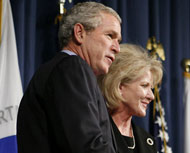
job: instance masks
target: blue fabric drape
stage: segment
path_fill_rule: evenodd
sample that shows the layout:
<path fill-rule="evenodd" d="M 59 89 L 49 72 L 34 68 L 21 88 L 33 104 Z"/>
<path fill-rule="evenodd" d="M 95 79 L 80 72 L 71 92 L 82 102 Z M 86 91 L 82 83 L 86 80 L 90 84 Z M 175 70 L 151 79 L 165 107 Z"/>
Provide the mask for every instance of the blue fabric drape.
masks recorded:
<path fill-rule="evenodd" d="M 170 139 L 170 143 L 173 151 L 173 153 L 183 153 L 183 126 L 184 122 L 183 121 L 184 116 L 183 111 L 183 78 L 180 63 L 183 58 L 190 58 L 190 4 L 189 0 L 145 0 L 141 1 L 137 0 L 97 0 L 97 1 L 109 6 L 116 10 L 120 15 L 123 21 L 122 26 L 122 31 L 123 43 L 136 43 L 146 47 L 146 44 L 149 37 L 154 36 L 163 44 L 165 52 L 166 60 L 164 63 L 164 76 L 162 84 L 162 88 L 160 93 L 163 106 L 165 109 L 166 118 L 167 122 Z M 58 24 L 55 24 L 55 19 L 59 12 L 59 0 L 11 0 L 14 21 L 16 34 L 19 62 L 23 86 L 24 90 L 25 90 L 33 74 L 40 64 L 45 62 L 52 57 L 59 50 L 58 47 L 57 34 Z M 149 131 L 150 124 L 150 112 L 148 109 L 146 118 L 135 118 L 135 121 L 144 128 Z M 74 4 L 82 1 L 78 0 L 73 0 L 72 4 L 66 3 L 66 8 L 70 8 Z"/>
<path fill-rule="evenodd" d="M 35 39 L 36 31 L 36 0 L 24 1 L 26 0 L 12 0 L 11 2 L 10 0 L 12 7 L 13 17 L 15 28 L 16 37 L 18 53 L 19 63 L 22 81 L 24 90 L 35 70 L 35 61 L 36 63 L 35 55 L 35 51 L 36 37 Z"/>
<path fill-rule="evenodd" d="M 33 74 L 39 65 L 43 63 L 53 56 L 58 49 L 57 36 L 57 25 L 53 23 L 55 22 L 55 17 L 59 12 L 58 6 L 58 1 L 52 0 L 39 0 L 41 1 L 33 0 L 11 0 L 12 9 L 15 28 L 16 37 L 20 69 L 23 86 L 24 91 L 25 90 Z"/>

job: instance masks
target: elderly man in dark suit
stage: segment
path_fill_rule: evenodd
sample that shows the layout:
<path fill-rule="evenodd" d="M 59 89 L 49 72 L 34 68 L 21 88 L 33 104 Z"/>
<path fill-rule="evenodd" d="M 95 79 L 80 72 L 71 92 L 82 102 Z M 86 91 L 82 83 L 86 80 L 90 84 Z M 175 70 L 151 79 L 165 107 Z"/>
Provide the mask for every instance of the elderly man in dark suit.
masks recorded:
<path fill-rule="evenodd" d="M 76 5 L 64 15 L 59 32 L 59 38 L 62 50 L 50 61 L 40 67 L 33 77 L 24 95 L 19 108 L 17 127 L 18 151 L 20 153 L 114 153 L 115 151 L 112 132 L 107 110 L 104 100 L 97 84 L 96 77 L 101 74 L 107 73 L 110 66 L 115 58 L 115 54 L 120 51 L 119 43 L 121 39 L 121 20 L 117 13 L 114 10 L 99 3 L 93 2 L 84 2 Z"/>

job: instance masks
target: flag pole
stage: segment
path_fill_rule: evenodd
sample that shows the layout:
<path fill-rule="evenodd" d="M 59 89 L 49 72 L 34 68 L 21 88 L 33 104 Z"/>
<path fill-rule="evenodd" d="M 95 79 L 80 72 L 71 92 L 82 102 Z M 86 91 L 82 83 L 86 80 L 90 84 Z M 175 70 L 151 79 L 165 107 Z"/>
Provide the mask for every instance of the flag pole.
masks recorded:
<path fill-rule="evenodd" d="M 63 15 L 66 13 L 66 9 L 65 6 L 66 0 L 59 0 L 59 13 L 56 17 L 55 20 L 55 24 L 59 23 L 62 19 Z M 67 1 L 70 3 L 72 3 L 72 0 Z"/>
<path fill-rule="evenodd" d="M 181 65 L 184 71 L 183 73 L 184 77 L 189 78 L 190 78 L 190 59 L 185 58 L 181 61 Z"/>
<path fill-rule="evenodd" d="M 181 62 L 181 66 L 183 70 L 184 82 L 184 92 L 183 96 L 184 112 L 184 153 L 189 153 L 190 147 L 189 145 L 190 141 L 190 132 L 189 130 L 190 126 L 189 121 L 190 111 L 189 113 L 190 109 L 190 59 L 184 58 Z"/>
<path fill-rule="evenodd" d="M 0 43 L 1 45 L 2 35 L 2 10 L 3 0 L 0 0 Z"/>

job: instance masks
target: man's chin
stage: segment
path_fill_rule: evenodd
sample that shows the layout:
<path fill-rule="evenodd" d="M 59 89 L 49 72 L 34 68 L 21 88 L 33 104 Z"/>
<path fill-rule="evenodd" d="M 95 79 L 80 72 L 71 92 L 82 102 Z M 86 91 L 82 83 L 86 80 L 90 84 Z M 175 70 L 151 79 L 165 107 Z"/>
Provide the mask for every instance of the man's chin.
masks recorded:
<path fill-rule="evenodd" d="M 109 70 L 108 68 L 104 69 L 98 71 L 94 71 L 95 75 L 97 76 L 107 74 Z"/>
<path fill-rule="evenodd" d="M 104 68 L 102 72 L 102 74 L 107 74 L 109 71 L 109 67 L 111 66 L 108 66 Z"/>

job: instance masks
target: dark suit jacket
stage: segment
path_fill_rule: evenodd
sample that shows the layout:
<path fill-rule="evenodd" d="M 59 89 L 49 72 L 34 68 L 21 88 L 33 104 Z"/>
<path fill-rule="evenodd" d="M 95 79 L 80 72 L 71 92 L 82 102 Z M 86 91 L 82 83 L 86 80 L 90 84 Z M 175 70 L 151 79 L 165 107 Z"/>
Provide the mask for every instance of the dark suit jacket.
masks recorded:
<path fill-rule="evenodd" d="M 70 56 L 64 53 L 58 53 L 51 61 L 40 67 L 33 77 L 24 95 L 19 108 L 18 116 L 17 129 L 18 151 L 20 153 L 95 153 L 113 153 L 115 152 L 113 147 L 111 131 L 111 127 L 107 110 L 104 100 L 97 84 L 96 78 L 92 70 L 87 63 L 78 56 Z"/>
<path fill-rule="evenodd" d="M 133 132 L 134 133 L 136 146 L 135 145 L 136 151 L 138 153 L 157 153 L 157 151 L 155 141 L 153 136 L 148 133 L 143 129 L 139 127 L 132 122 Z M 111 120 L 112 124 L 114 133 L 115 134 L 115 138 L 117 143 L 117 148 L 119 153 L 130 153 L 134 151 L 130 149 L 128 149 L 128 145 L 124 138 L 119 131 L 117 127 L 113 121 L 111 118 Z"/>

